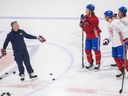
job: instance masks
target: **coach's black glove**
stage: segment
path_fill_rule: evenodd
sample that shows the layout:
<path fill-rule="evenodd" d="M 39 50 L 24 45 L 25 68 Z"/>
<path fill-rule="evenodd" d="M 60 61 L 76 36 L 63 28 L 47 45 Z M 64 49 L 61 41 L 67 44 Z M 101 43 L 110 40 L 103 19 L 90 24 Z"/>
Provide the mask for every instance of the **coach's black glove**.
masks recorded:
<path fill-rule="evenodd" d="M 4 56 L 7 54 L 5 49 L 1 49 L 1 54 Z"/>

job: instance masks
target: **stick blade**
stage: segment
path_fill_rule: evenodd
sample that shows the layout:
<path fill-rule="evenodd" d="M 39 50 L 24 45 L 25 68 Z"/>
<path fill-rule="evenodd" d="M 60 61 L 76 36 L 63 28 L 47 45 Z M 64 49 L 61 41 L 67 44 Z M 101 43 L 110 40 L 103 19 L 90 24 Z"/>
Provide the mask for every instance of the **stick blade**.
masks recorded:
<path fill-rule="evenodd" d="M 84 68 L 84 59 L 82 55 L 82 68 Z"/>
<path fill-rule="evenodd" d="M 84 68 L 84 64 L 82 64 L 82 68 Z"/>
<path fill-rule="evenodd" d="M 121 94 L 123 90 L 121 88 L 119 91 L 120 95 Z"/>

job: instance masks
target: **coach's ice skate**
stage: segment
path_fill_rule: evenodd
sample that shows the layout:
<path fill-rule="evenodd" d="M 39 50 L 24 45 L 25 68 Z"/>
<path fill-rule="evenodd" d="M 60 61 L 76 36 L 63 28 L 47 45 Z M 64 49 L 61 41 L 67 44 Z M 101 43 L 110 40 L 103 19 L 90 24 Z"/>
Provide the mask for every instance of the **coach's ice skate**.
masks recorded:
<path fill-rule="evenodd" d="M 38 76 L 33 73 L 30 73 L 29 75 L 30 79 L 34 80 L 37 79 Z"/>
<path fill-rule="evenodd" d="M 25 74 L 20 74 L 20 78 L 21 76 L 20 80 L 23 81 L 25 80 Z"/>

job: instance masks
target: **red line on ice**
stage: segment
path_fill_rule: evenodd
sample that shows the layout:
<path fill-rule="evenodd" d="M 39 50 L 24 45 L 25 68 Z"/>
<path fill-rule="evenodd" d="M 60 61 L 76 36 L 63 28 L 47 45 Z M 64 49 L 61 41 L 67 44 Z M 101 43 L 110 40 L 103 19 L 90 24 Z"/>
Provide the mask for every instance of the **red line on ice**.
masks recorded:
<path fill-rule="evenodd" d="M 13 54 L 12 53 L 8 53 L 8 54 L 0 59 L 0 72 L 2 72 L 4 70 L 14 62 Z"/>
<path fill-rule="evenodd" d="M 98 93 L 93 89 L 89 89 L 77 88 L 69 88 L 66 90 L 70 92 L 83 93 L 96 94 Z"/>

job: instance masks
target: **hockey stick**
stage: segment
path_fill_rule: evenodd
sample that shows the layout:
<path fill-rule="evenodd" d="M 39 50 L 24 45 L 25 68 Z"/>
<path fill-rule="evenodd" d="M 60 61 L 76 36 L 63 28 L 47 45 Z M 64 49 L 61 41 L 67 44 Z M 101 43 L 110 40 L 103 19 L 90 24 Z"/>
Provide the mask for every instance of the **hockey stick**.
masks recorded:
<path fill-rule="evenodd" d="M 125 75 L 124 77 L 125 73 L 125 68 L 127 61 L 127 46 L 125 44 L 125 50 L 124 48 L 125 52 L 125 57 L 124 61 L 125 59 L 123 66 L 123 73 L 122 82 L 121 89 L 119 91 L 120 95 L 123 91 L 124 81 Z"/>
<path fill-rule="evenodd" d="M 84 68 L 84 31 L 82 31 L 82 68 Z"/>
<path fill-rule="evenodd" d="M 0 57 L 0 60 L 3 56 L 2 54 Z"/>
<path fill-rule="evenodd" d="M 121 90 L 120 88 L 119 92 L 121 94 L 123 92 L 124 80 L 125 69 L 123 67 L 123 72 L 124 70 L 122 80 Z"/>

